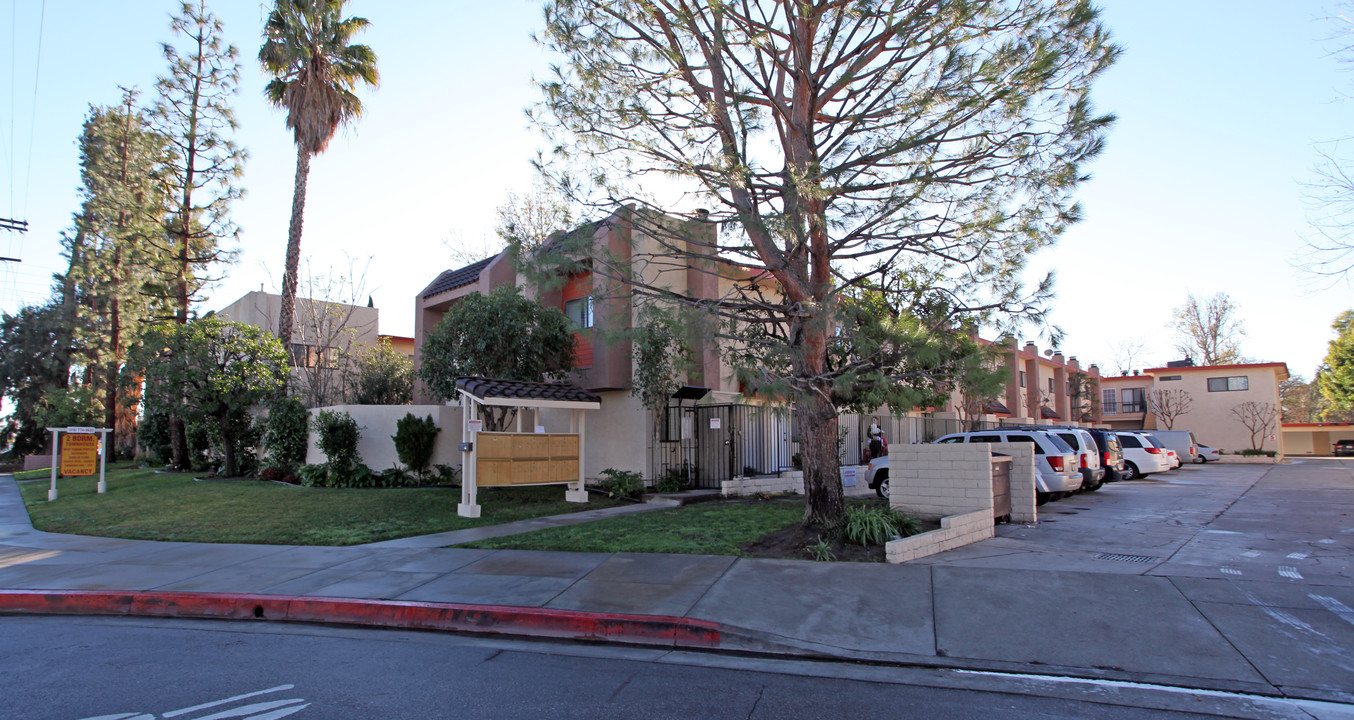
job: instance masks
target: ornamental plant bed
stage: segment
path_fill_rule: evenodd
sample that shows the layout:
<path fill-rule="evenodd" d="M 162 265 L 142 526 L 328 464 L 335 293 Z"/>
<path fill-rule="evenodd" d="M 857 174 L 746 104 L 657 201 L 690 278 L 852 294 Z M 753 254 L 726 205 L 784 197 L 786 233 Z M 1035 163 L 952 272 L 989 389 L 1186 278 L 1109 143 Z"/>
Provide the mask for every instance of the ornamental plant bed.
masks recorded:
<path fill-rule="evenodd" d="M 459 547 L 596 552 L 618 552 L 696 554 L 813 560 L 805 547 L 818 541 L 818 534 L 805 530 L 801 524 L 804 502 L 802 498 L 745 499 L 694 504 L 672 509 L 611 518 L 468 543 Z M 836 541 L 828 543 L 834 557 L 838 561 L 881 561 L 884 557 L 883 545 L 859 546 Z M 851 500 L 851 505 L 881 505 L 877 500 Z M 940 527 L 937 523 L 922 523 L 922 531 Z"/>

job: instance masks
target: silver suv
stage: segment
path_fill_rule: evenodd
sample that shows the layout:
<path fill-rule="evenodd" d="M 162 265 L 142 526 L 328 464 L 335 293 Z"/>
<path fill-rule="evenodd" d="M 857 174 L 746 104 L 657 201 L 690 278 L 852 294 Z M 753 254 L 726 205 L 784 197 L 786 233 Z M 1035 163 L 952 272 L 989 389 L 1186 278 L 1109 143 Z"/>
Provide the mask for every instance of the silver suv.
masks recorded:
<path fill-rule="evenodd" d="M 967 443 L 1026 442 L 1034 445 L 1037 501 L 1041 504 L 1050 500 L 1055 500 L 1081 489 L 1083 479 L 1080 470 L 1076 451 L 1063 440 L 1049 431 L 999 428 L 992 430 L 949 434 L 937 439 L 936 444 L 955 443 Z"/>

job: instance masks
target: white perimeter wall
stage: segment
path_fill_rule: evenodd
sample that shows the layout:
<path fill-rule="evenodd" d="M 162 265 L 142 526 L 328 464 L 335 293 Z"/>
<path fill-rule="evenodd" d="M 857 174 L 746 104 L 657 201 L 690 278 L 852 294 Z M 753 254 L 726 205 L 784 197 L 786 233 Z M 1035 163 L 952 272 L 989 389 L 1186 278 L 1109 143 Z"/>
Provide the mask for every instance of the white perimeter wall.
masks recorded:
<path fill-rule="evenodd" d="M 313 427 L 313 419 L 319 411 L 346 412 L 357 422 L 360 432 L 358 447 L 360 461 L 374 470 L 383 470 L 399 464 L 393 438 L 397 429 L 397 422 L 410 412 L 421 419 L 430 415 L 440 430 L 435 443 L 432 464 L 442 464 L 460 468 L 461 456 L 457 446 L 461 440 L 463 423 L 461 407 L 442 405 L 343 405 L 311 409 L 312 425 L 306 459 L 306 463 L 319 464 L 327 460 L 318 447 L 318 436 Z"/>

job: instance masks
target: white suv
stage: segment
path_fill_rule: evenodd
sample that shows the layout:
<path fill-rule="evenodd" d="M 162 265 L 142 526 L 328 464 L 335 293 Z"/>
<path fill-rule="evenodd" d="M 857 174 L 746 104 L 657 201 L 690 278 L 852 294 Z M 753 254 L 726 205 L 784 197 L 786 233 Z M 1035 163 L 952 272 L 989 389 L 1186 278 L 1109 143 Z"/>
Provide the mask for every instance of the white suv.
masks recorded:
<path fill-rule="evenodd" d="M 1039 503 L 1057 499 L 1078 490 L 1083 483 L 1076 452 L 1064 441 L 1052 433 L 1041 430 L 1020 430 L 1000 428 L 992 430 L 949 434 L 936 440 L 936 444 L 955 443 L 969 443 L 1026 442 L 1034 445 L 1037 499 Z"/>
<path fill-rule="evenodd" d="M 1155 446 L 1147 436 L 1131 432 L 1117 432 L 1122 447 L 1125 461 L 1125 470 L 1123 480 L 1130 480 L 1151 474 L 1170 470 L 1172 463 L 1162 448 Z"/>

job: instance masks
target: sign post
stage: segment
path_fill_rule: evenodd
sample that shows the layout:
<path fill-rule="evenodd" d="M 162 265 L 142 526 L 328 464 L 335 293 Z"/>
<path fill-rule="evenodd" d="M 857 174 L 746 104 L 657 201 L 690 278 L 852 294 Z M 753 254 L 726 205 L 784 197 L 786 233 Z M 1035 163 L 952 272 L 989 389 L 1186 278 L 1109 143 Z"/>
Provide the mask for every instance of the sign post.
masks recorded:
<path fill-rule="evenodd" d="M 53 434 L 53 459 L 51 473 L 51 484 L 48 495 L 48 502 L 55 501 L 58 496 L 56 482 L 59 467 L 62 475 L 69 476 L 84 476 L 93 475 L 97 463 L 99 479 L 97 485 L 97 492 L 103 495 L 106 491 L 106 435 L 111 429 L 73 426 L 64 428 L 48 428 Z M 66 435 L 63 442 L 60 436 L 63 431 Z M 100 452 L 100 445 L 104 446 L 104 452 Z"/>

